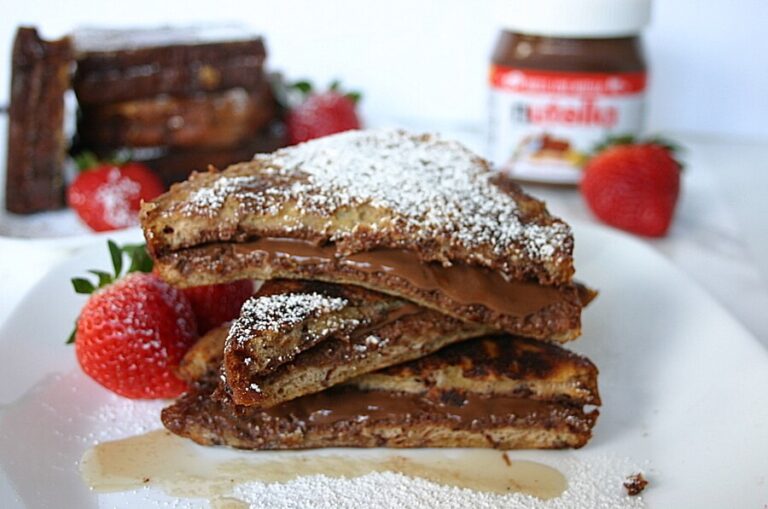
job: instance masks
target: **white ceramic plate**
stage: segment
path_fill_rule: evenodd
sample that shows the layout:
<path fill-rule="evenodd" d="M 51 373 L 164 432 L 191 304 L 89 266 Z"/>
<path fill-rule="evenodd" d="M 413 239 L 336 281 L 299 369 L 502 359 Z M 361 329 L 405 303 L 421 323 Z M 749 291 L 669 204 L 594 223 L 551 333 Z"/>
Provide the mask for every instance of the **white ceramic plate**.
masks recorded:
<path fill-rule="evenodd" d="M 576 228 L 578 277 L 602 291 L 600 296 L 584 315 L 584 335 L 572 347 L 591 357 L 601 370 L 600 384 L 604 402 L 592 442 L 580 451 L 542 451 L 514 453 L 555 466 L 575 459 L 586 463 L 606 455 L 644 463 L 652 481 L 644 496 L 649 508 L 765 508 L 768 498 L 768 355 L 758 342 L 693 283 L 647 246 L 626 236 L 589 225 Z M 159 493 L 145 492 L 96 497 L 82 483 L 75 465 L 89 444 L 100 439 L 137 433 L 158 425 L 154 413 L 159 403 L 135 403 L 110 395 L 79 373 L 71 348 L 63 344 L 84 299 L 71 291 L 68 278 L 92 267 L 109 266 L 104 247 L 92 247 L 51 271 L 28 295 L 0 331 L 0 485 L 0 507 L 143 507 L 148 499 L 169 500 Z M 630 472 L 615 472 L 617 478 Z"/>

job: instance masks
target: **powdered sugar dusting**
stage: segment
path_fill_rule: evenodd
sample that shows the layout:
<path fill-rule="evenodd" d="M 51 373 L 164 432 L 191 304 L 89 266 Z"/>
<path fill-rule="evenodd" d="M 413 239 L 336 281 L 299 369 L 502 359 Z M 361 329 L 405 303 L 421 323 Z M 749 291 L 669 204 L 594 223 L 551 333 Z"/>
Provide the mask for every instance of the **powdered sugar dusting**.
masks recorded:
<path fill-rule="evenodd" d="M 141 188 L 137 182 L 122 174 L 118 168 L 112 168 L 107 175 L 107 182 L 98 189 L 94 199 L 101 204 L 105 221 L 117 228 L 122 228 L 138 224 L 138 216 L 137 211 L 131 208 L 140 192 Z"/>
<path fill-rule="evenodd" d="M 398 509 L 404 507 L 416 509 L 440 507 L 451 507 L 537 509 L 641 509 L 645 507 L 642 496 L 628 497 L 622 485 L 627 474 L 638 471 L 637 465 L 625 458 L 603 456 L 586 460 L 571 459 L 556 463 L 557 468 L 568 478 L 568 489 L 560 496 L 546 501 L 519 493 L 504 495 L 476 492 L 471 490 L 439 485 L 423 479 L 413 478 L 390 472 L 374 473 L 361 477 L 349 479 L 335 479 L 323 476 L 303 477 L 291 482 L 279 484 L 247 483 L 234 488 L 233 496 L 248 503 L 250 508 L 283 508 L 312 507 L 317 509 L 374 507 Z"/>
<path fill-rule="evenodd" d="M 526 222 L 514 199 L 491 182 L 494 175 L 485 161 L 457 142 L 447 141 L 432 135 L 415 135 L 397 130 L 349 131 L 255 157 L 259 173 L 252 175 L 224 174 L 209 187 L 195 191 L 181 209 L 181 213 L 214 217 L 231 196 L 243 211 L 260 210 L 267 214 L 279 214 L 281 206 L 288 201 L 295 202 L 298 209 L 310 214 L 329 216 L 350 207 L 366 206 L 392 211 L 391 216 L 370 227 L 381 230 L 392 229 L 404 230 L 407 236 L 422 243 L 445 237 L 452 246 L 471 252 L 478 246 L 490 246 L 492 256 L 524 257 L 538 261 L 546 260 L 559 252 L 566 252 L 571 234 L 568 226 L 557 221 L 540 224 Z M 332 241 L 342 240 L 355 234 L 355 228 L 348 231 L 333 231 Z M 266 177 L 285 181 L 285 185 L 264 186 L 262 182 Z M 477 252 L 475 261 L 483 263 L 482 255 Z"/>
<path fill-rule="evenodd" d="M 240 344 L 244 344 L 256 333 L 260 331 L 267 331 L 278 332 L 301 322 L 310 317 L 341 310 L 348 303 L 347 299 L 326 296 L 315 292 L 311 293 L 293 293 L 264 296 L 251 298 L 243 304 L 240 317 L 233 322 L 227 338 L 227 344 L 234 341 Z"/>

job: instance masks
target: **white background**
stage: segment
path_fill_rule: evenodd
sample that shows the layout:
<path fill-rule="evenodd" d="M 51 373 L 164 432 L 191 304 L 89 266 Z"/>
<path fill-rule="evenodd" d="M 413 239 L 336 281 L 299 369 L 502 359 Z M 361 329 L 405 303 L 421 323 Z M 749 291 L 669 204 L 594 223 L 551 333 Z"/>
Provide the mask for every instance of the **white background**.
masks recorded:
<path fill-rule="evenodd" d="M 46 36 L 56 36 L 80 25 L 121 26 L 234 21 L 251 25 L 267 36 L 270 68 L 281 70 L 291 78 L 308 77 L 324 82 L 336 77 L 365 92 L 364 111 L 369 117 L 426 120 L 478 126 L 484 124 L 486 101 L 485 78 L 489 54 L 497 32 L 494 11 L 515 0 L 314 0 L 231 1 L 223 0 L 133 0 L 126 2 L 110 0 L 0 0 L 0 104 L 8 102 L 9 57 L 14 30 L 20 24 L 37 24 Z M 768 0 L 656 0 L 652 24 L 645 33 L 645 44 L 653 72 L 650 96 L 649 129 L 684 131 L 768 141 Z"/>

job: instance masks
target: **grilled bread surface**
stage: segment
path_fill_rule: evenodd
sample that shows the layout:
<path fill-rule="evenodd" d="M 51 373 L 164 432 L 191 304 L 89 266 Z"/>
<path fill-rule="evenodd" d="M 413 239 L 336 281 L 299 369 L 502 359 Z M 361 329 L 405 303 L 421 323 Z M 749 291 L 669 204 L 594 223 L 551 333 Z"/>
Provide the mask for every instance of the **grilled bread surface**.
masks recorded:
<path fill-rule="evenodd" d="M 250 449 L 288 449 L 343 446 L 360 447 L 460 447 L 547 448 L 582 447 L 588 440 L 598 414 L 596 410 L 584 411 L 583 404 L 599 404 L 596 381 L 597 371 L 587 360 L 553 345 L 538 346 L 535 342 L 509 337 L 489 337 L 467 341 L 415 361 L 356 379 L 352 382 L 264 409 L 236 405 L 226 398 L 211 398 L 217 384 L 215 364 L 208 371 L 209 375 L 197 380 L 190 391 L 162 413 L 163 424 L 172 431 L 204 445 L 222 445 Z"/>
<path fill-rule="evenodd" d="M 499 335 L 462 342 L 444 348 L 436 354 L 424 357 L 352 379 L 347 383 L 363 390 L 375 390 L 396 391 L 420 394 L 435 390 L 440 391 L 456 390 L 488 395 L 509 395 L 540 400 L 562 401 L 574 403 L 600 405 L 600 399 L 597 384 L 597 369 L 591 361 L 558 346 L 525 338 Z"/>

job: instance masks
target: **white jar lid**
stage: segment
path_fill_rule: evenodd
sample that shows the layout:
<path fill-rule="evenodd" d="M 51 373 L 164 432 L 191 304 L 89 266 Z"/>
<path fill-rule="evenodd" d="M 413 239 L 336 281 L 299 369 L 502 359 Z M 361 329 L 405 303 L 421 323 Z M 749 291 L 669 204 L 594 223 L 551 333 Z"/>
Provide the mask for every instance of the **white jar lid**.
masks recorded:
<path fill-rule="evenodd" d="M 536 35 L 559 37 L 592 38 L 631 36 L 638 34 L 650 19 L 651 0 L 508 0 L 507 4 L 500 8 L 499 21 L 503 28 L 515 32 Z"/>

